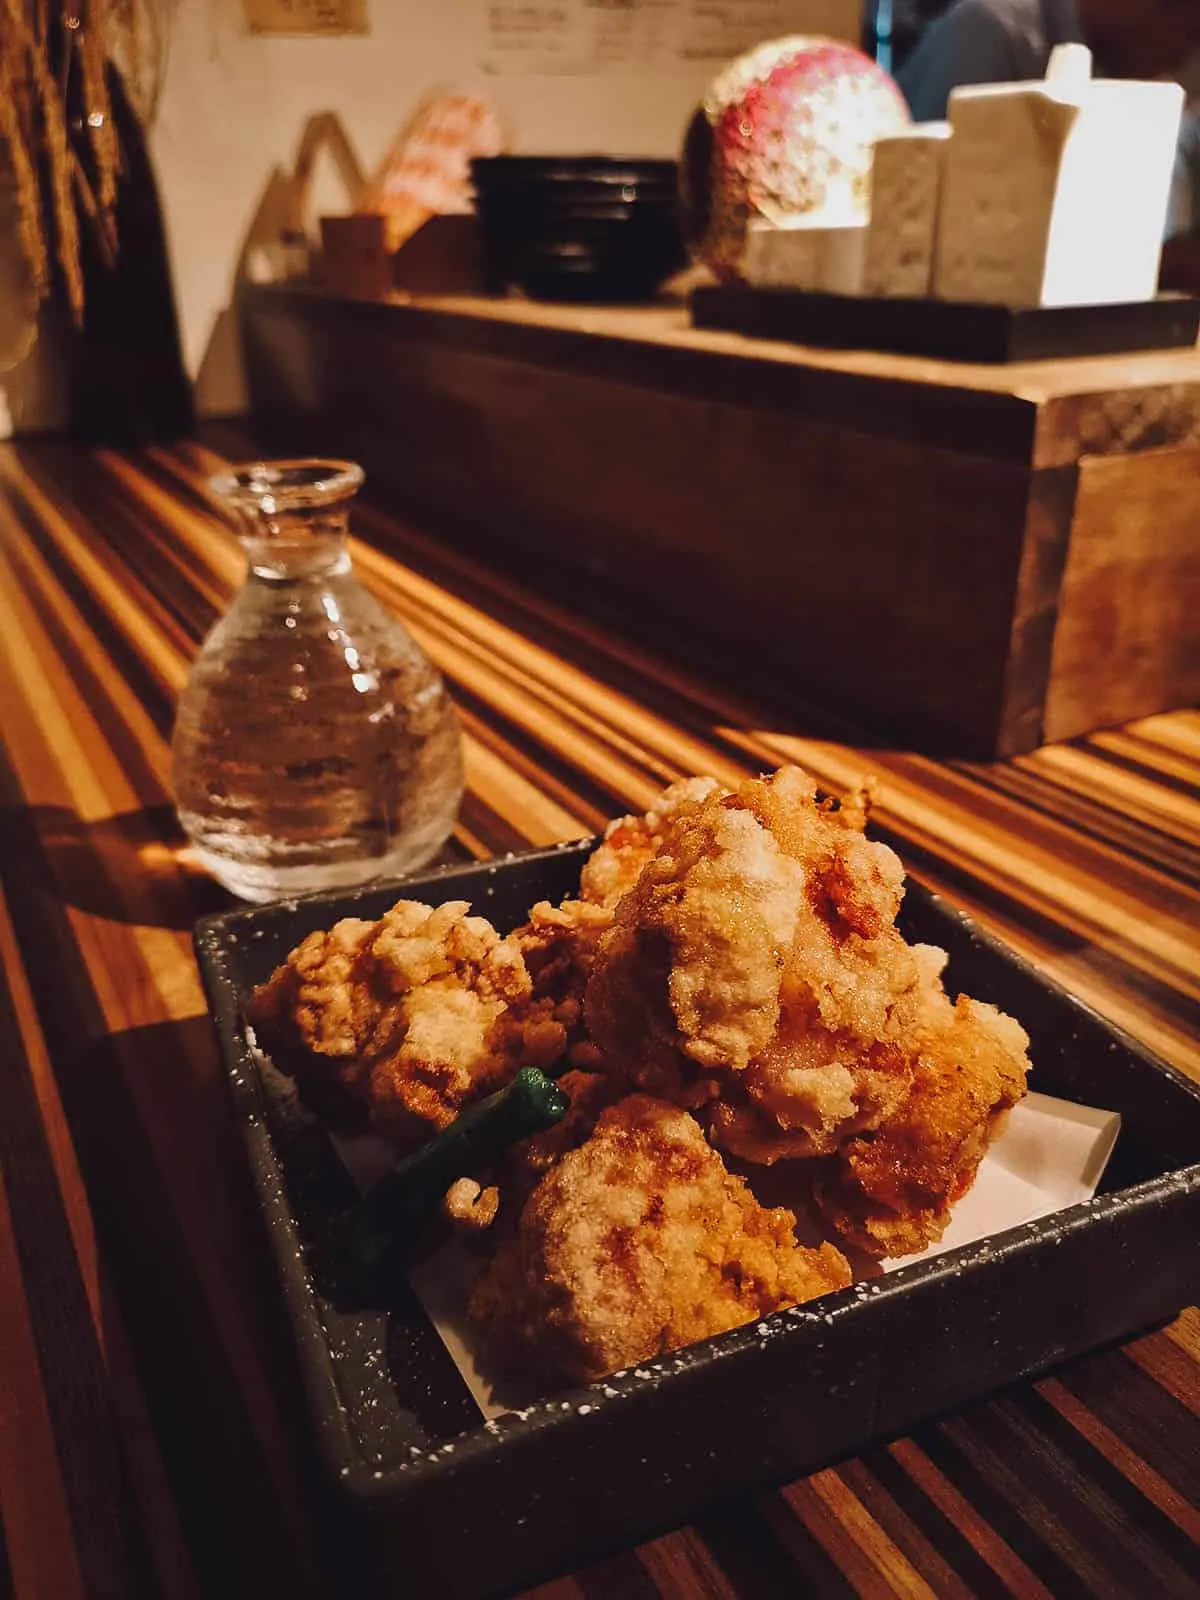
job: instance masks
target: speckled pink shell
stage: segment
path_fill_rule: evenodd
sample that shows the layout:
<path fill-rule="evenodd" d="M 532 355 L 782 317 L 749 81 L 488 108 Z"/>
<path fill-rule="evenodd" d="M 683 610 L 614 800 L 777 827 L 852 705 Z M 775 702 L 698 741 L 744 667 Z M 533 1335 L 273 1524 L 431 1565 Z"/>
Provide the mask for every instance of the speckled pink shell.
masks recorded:
<path fill-rule="evenodd" d="M 779 225 L 799 216 L 826 215 L 833 224 L 867 217 L 872 149 L 875 139 L 903 128 L 911 121 L 904 97 L 891 77 L 864 54 L 848 44 L 821 37 L 799 36 L 763 44 L 727 66 L 712 85 L 702 107 L 708 126 L 708 201 L 703 235 L 694 241 L 698 255 L 723 279 L 737 278 L 748 224 L 758 216 Z"/>

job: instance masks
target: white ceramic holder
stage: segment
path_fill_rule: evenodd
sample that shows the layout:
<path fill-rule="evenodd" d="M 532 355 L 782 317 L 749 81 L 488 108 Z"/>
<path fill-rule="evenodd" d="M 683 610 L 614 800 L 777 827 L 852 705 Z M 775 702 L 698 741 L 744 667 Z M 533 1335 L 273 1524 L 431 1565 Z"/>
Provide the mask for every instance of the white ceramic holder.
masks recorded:
<path fill-rule="evenodd" d="M 871 210 L 862 292 L 873 297 L 925 297 L 931 293 L 944 163 L 950 137 L 949 123 L 919 124 L 875 143 L 871 187 Z"/>
<path fill-rule="evenodd" d="M 1055 52 L 1044 82 L 967 87 L 953 91 L 949 105 L 951 136 L 946 149 L 933 272 L 933 293 L 942 299 L 1025 307 L 1141 302 L 1155 297 L 1184 93 L 1176 83 L 1093 80 L 1090 54 L 1083 46 L 1064 46 Z"/>
<path fill-rule="evenodd" d="M 744 280 L 755 287 L 788 288 L 851 295 L 861 293 L 868 224 L 862 218 L 838 224 L 776 226 L 765 222 L 752 222 L 747 231 L 742 267 Z"/>

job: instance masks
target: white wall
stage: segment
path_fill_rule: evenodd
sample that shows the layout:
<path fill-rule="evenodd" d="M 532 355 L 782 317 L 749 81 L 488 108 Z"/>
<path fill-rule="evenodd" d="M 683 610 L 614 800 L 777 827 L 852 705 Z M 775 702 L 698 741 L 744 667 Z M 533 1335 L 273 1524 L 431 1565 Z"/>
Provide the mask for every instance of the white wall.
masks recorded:
<path fill-rule="evenodd" d="M 201 411 L 229 414 L 244 402 L 229 307 L 240 254 L 274 175 L 291 173 L 304 124 L 314 113 L 336 112 L 369 173 L 424 93 L 448 85 L 487 91 L 503 117 L 514 149 L 537 153 L 594 152 L 656 156 L 677 154 L 687 119 L 714 69 L 711 64 L 577 76 L 486 76 L 479 68 L 484 0 L 367 0 L 371 32 L 362 38 L 287 38 L 250 36 L 240 0 L 173 0 L 165 85 L 151 141 L 166 217 L 186 359 L 196 379 Z M 824 32 L 857 39 L 861 0 L 724 0 L 725 11 L 741 17 L 757 38 L 759 18 L 784 19 L 783 31 Z M 49 337 L 22 370 L 0 381 L 0 400 L 7 389 L 17 431 L 62 426 L 62 394 Z M 314 234 L 319 211 L 345 211 L 346 197 L 329 166 L 318 171 L 308 221 Z M 0 403 L 0 435 L 7 431 L 5 406 Z"/>
<path fill-rule="evenodd" d="M 371 33 L 363 38 L 254 38 L 246 32 L 240 0 L 178 0 L 165 90 L 152 142 L 167 218 L 186 357 L 199 382 L 201 408 L 214 413 L 234 409 L 241 399 L 230 358 L 232 329 L 217 322 L 228 305 L 239 251 L 274 167 L 290 173 L 303 124 L 313 112 L 336 111 L 368 170 L 372 170 L 421 95 L 434 86 L 449 85 L 487 90 L 506 121 L 514 148 L 532 152 L 600 151 L 619 154 L 676 155 L 686 121 L 713 69 L 693 66 L 660 71 L 586 76 L 487 77 L 479 69 L 482 0 L 369 0 Z M 785 0 L 789 26 L 816 31 L 857 32 L 858 0 Z M 345 199 L 329 171 L 315 186 L 313 211 L 345 209 Z"/>

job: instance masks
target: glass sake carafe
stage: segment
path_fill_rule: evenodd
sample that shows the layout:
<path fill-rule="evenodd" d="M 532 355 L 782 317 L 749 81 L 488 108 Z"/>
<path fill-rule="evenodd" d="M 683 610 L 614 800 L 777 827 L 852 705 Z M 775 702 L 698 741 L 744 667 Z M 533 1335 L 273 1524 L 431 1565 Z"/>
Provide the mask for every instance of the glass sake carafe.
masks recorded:
<path fill-rule="evenodd" d="M 203 865 L 232 892 L 253 902 L 342 887 L 413 870 L 431 860 L 454 826 L 463 786 L 461 736 L 457 717 L 439 674 L 401 624 L 359 585 L 346 548 L 349 504 L 364 479 L 360 467 L 342 461 L 296 460 L 247 465 L 212 480 L 212 487 L 234 514 L 250 562 L 246 582 L 205 641 L 180 699 L 173 742 L 174 782 L 179 818 Z"/>

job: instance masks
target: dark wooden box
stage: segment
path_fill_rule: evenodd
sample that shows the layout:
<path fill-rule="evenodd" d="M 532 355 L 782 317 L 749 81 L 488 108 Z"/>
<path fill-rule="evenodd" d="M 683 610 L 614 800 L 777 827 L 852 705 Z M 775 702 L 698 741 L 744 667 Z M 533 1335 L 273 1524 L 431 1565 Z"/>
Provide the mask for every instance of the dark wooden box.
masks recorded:
<path fill-rule="evenodd" d="M 365 213 L 342 216 L 323 216 L 320 220 L 325 285 L 335 293 L 352 298 L 384 299 L 395 290 L 426 296 L 469 293 L 484 287 L 483 250 L 477 218 L 473 215 L 442 215 L 431 217 L 396 248 L 390 242 L 388 217 Z"/>
<path fill-rule="evenodd" d="M 378 917 L 401 893 L 433 903 L 464 897 L 502 929 L 517 925 L 531 902 L 571 893 L 590 842 L 392 884 L 207 918 L 197 929 L 196 946 L 305 1383 L 328 1490 L 348 1520 L 341 1594 L 459 1600 L 511 1590 L 697 1516 L 729 1496 L 778 1484 L 1061 1360 L 1164 1321 L 1200 1292 L 1200 1090 L 1049 982 L 935 895 L 910 885 L 900 921 L 908 938 L 940 944 L 950 955 L 947 983 L 1011 1011 L 1029 1031 L 1035 1068 L 1031 1088 L 1121 1113 L 1122 1131 L 1098 1197 L 1056 1215 L 903 1269 L 485 1425 L 417 1300 L 400 1285 L 391 1304 L 352 1310 L 332 1302 L 312 1280 L 302 1247 L 352 1191 L 320 1124 L 291 1097 L 277 1099 L 242 1035 L 240 1005 L 301 937 L 344 916 Z"/>
<path fill-rule="evenodd" d="M 566 308 L 472 298 L 419 305 L 353 303 L 290 287 L 250 289 L 243 324 L 256 434 L 263 448 L 279 455 L 308 449 L 360 459 L 381 502 L 500 567 L 778 707 L 821 706 L 865 731 L 921 749 L 983 757 L 1006 755 L 1200 699 L 1200 354 L 1194 349 L 991 367 L 864 351 L 820 351 L 690 328 L 685 308 Z"/>

